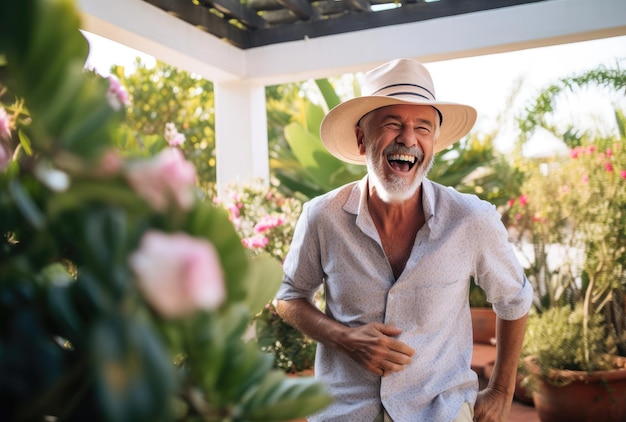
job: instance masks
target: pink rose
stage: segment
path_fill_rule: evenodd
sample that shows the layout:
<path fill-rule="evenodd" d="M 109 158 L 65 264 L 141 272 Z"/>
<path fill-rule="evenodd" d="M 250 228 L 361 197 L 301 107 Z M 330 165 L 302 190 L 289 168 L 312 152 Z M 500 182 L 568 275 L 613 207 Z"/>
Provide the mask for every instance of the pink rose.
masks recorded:
<path fill-rule="evenodd" d="M 621 170 L 620 174 L 622 179 L 626 179 L 626 170 Z"/>
<path fill-rule="evenodd" d="M 509 199 L 507 203 L 509 207 L 513 207 L 515 203 L 516 199 L 514 198 L 510 198 L 512 199 Z"/>
<path fill-rule="evenodd" d="M 7 140 L 11 138 L 11 118 L 3 107 L 0 107 L 0 139 L 5 139 Z"/>
<path fill-rule="evenodd" d="M 259 234 L 281 225 L 285 223 L 284 219 L 278 216 L 273 216 L 267 215 L 262 217 L 260 221 L 255 225 L 254 230 L 255 233 Z"/>
<path fill-rule="evenodd" d="M 604 165 L 606 171 L 609 172 L 613 172 L 613 167 L 611 163 L 610 162 L 606 162 Z"/>
<path fill-rule="evenodd" d="M 198 310 L 214 310 L 224 302 L 226 295 L 223 273 L 217 253 L 213 245 L 205 239 L 195 238 L 183 233 L 170 234 L 156 231 L 148 231 L 143 235 L 139 248 L 129 257 L 129 264 L 137 277 L 140 289 L 149 303 L 165 318 L 175 318 L 187 316 Z"/>
<path fill-rule="evenodd" d="M 196 171 L 194 166 L 185 160 L 180 150 L 175 148 L 166 148 L 152 159 L 135 163 L 130 166 L 126 175 L 129 182 L 136 192 L 152 206 L 156 211 L 162 211 L 167 208 L 169 200 L 173 199 L 180 208 L 188 209 L 193 205 L 194 197 L 192 189 L 196 179 Z"/>

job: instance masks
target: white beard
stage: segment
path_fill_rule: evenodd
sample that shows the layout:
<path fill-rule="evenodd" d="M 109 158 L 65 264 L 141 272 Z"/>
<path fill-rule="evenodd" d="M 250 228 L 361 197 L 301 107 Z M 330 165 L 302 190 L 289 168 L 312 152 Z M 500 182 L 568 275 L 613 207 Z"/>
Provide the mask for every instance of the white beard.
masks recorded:
<path fill-rule="evenodd" d="M 431 157 L 428 163 L 419 163 L 416 175 L 410 182 L 393 174 L 385 177 L 382 168 L 384 157 L 378 155 L 379 160 L 376 163 L 373 158 L 373 154 L 366 154 L 366 160 L 369 171 L 369 179 L 381 200 L 387 203 L 400 203 L 409 199 L 413 196 L 432 167 L 434 160 L 434 156 Z"/>

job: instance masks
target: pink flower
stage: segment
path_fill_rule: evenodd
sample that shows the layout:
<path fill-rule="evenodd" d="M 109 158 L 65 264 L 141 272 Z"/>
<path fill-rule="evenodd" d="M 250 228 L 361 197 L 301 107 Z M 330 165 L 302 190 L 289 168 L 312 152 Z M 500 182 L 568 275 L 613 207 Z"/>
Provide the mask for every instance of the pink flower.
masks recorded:
<path fill-rule="evenodd" d="M 525 195 L 521 195 L 518 199 L 521 206 L 526 206 L 528 202 L 528 197 Z"/>
<path fill-rule="evenodd" d="M 186 140 L 185 135 L 178 132 L 174 124 L 170 122 L 165 124 L 165 128 L 164 135 L 165 139 L 171 147 L 179 146 L 183 144 Z"/>
<path fill-rule="evenodd" d="M 569 153 L 571 158 L 576 159 L 578 158 L 581 152 L 581 148 L 579 147 L 573 147 L 575 148 L 571 149 Z"/>
<path fill-rule="evenodd" d="M 517 213 L 515 216 L 515 219 L 520 220 L 522 218 L 521 214 Z"/>
<path fill-rule="evenodd" d="M 569 193 L 570 190 L 568 186 L 567 185 L 563 185 L 565 186 L 562 186 L 561 191 L 564 193 Z"/>
<path fill-rule="evenodd" d="M 234 219 L 238 219 L 240 216 L 240 208 L 236 205 L 232 205 L 228 207 L 228 211 L 229 211 L 231 216 L 231 220 Z"/>
<path fill-rule="evenodd" d="M 170 234 L 156 231 L 148 231 L 143 236 L 138 249 L 132 253 L 129 259 L 129 265 L 138 278 L 139 287 L 148 302 L 165 318 L 175 318 L 187 316 L 197 310 L 214 310 L 224 302 L 226 293 L 223 274 L 218 255 L 213 245 L 207 240 L 192 237 L 183 233 Z"/>
<path fill-rule="evenodd" d="M 606 171 L 609 172 L 613 172 L 613 167 L 611 163 L 610 162 L 606 162 L 604 165 Z"/>
<path fill-rule="evenodd" d="M 11 138 L 11 126 L 12 122 L 11 118 L 3 107 L 0 107 L 0 139 L 5 139 L 7 140 Z"/>
<path fill-rule="evenodd" d="M 126 176 L 129 182 L 136 192 L 157 211 L 162 211 L 166 209 L 172 198 L 181 209 L 188 209 L 193 205 L 194 197 L 192 189 L 196 179 L 196 171 L 194 166 L 185 160 L 180 150 L 175 148 L 166 148 L 152 159 L 135 163 L 129 167 Z"/>
<path fill-rule="evenodd" d="M 242 243 L 246 248 L 250 249 L 263 248 L 268 245 L 269 241 L 268 237 L 262 236 L 252 236 L 254 237 L 250 237 L 242 239 Z"/>
<path fill-rule="evenodd" d="M 515 203 L 515 198 L 510 198 L 512 199 L 509 199 L 507 203 L 509 207 L 513 207 Z"/>
<path fill-rule="evenodd" d="M 4 170 L 9 164 L 12 158 L 10 152 L 1 141 L 0 143 L 0 170 Z"/>
<path fill-rule="evenodd" d="M 622 179 L 626 179 L 626 170 L 621 170 L 620 174 Z"/>
<path fill-rule="evenodd" d="M 122 168 L 123 161 L 120 155 L 113 149 L 109 149 L 104 152 L 101 157 L 98 166 L 98 170 L 101 174 L 106 175 L 113 175 L 119 172 Z"/>
<path fill-rule="evenodd" d="M 606 155 L 607 157 L 611 157 L 613 154 L 613 150 L 611 148 L 607 148 L 606 151 Z"/>
<path fill-rule="evenodd" d="M 120 110 L 124 106 L 129 106 L 130 104 L 128 93 L 117 78 L 109 75 L 109 88 L 107 92 L 107 99 L 109 103 L 114 110 Z"/>
<path fill-rule="evenodd" d="M 581 180 L 583 184 L 587 184 L 589 180 L 589 178 L 588 174 L 585 174 L 583 175 Z"/>
<path fill-rule="evenodd" d="M 254 230 L 255 233 L 259 234 L 281 225 L 285 223 L 283 217 L 266 215 L 266 216 L 262 217 L 260 221 L 255 225 Z"/>

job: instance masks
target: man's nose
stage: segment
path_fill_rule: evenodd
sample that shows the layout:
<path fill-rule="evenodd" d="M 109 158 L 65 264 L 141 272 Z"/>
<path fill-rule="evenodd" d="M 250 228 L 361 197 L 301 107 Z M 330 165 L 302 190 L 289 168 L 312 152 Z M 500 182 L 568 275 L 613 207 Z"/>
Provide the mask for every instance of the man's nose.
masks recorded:
<path fill-rule="evenodd" d="M 396 139 L 397 142 L 402 144 L 408 147 L 415 147 L 418 143 L 416 135 L 412 127 L 406 126 L 405 125 Z"/>

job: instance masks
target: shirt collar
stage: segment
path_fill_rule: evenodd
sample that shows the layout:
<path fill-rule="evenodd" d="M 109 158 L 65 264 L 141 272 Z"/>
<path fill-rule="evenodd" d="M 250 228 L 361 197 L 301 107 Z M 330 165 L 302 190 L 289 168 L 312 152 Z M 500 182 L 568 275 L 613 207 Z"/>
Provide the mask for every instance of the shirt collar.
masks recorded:
<path fill-rule="evenodd" d="M 367 208 L 367 186 L 368 176 L 366 175 L 354 185 L 350 194 L 344 205 L 343 209 L 347 212 L 357 215 L 363 214 L 365 211 L 368 215 Z M 433 184 L 430 180 L 425 178 L 422 183 L 422 199 L 425 216 L 428 222 L 435 214 L 436 202 Z"/>

